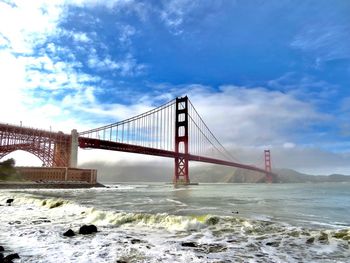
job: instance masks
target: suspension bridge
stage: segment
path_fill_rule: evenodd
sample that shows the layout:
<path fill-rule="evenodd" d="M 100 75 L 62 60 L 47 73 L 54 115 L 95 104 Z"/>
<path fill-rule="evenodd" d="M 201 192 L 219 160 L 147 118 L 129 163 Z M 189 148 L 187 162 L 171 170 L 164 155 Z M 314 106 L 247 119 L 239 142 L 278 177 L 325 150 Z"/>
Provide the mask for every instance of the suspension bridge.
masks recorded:
<path fill-rule="evenodd" d="M 271 170 L 271 158 L 269 149 L 264 151 L 265 168 L 261 168 L 251 165 L 243 164 L 237 161 L 225 148 L 207 126 L 187 96 L 178 98 L 156 108 L 128 119 L 97 128 L 82 132 L 72 130 L 71 134 L 65 134 L 61 132 L 54 132 L 6 124 L 0 124 L 0 159 L 16 150 L 22 150 L 32 153 L 42 161 L 44 166 L 51 167 L 77 167 L 78 147 L 85 149 L 90 148 L 150 155 L 170 158 L 174 158 L 174 169 L 173 184 L 190 184 L 189 169 L 189 162 L 192 161 L 222 165 L 264 173 L 266 182 L 271 182 L 274 175 Z"/>

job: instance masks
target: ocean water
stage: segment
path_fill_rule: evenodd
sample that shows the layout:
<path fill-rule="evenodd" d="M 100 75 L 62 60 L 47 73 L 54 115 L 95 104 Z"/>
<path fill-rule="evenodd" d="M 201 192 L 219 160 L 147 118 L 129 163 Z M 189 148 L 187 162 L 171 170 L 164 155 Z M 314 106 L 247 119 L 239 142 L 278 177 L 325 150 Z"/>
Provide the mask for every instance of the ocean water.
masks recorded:
<path fill-rule="evenodd" d="M 0 190 L 0 243 L 10 252 L 18 252 L 21 258 L 17 262 L 161 262 L 350 262 L 350 183 L 297 184 L 204 184 L 175 188 L 171 185 L 161 183 L 157 184 L 141 183 L 137 184 L 108 184 L 109 188 L 83 189 L 42 189 Z M 65 237 L 61 234 L 70 228 L 76 232 L 84 224 L 95 224 L 99 230 L 96 234 Z M 8 198 L 15 198 L 11 207 L 5 205 Z"/>

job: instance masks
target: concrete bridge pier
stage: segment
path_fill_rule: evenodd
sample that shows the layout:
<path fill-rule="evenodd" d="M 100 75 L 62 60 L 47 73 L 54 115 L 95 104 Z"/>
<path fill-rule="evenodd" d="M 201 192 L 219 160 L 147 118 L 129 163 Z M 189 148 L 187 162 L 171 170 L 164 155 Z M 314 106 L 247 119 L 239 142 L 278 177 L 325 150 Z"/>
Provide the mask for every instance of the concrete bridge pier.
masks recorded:
<path fill-rule="evenodd" d="M 77 168 L 78 149 L 79 142 L 78 141 L 79 135 L 76 129 L 73 129 L 71 132 L 71 141 L 70 154 L 69 167 L 72 168 Z"/>

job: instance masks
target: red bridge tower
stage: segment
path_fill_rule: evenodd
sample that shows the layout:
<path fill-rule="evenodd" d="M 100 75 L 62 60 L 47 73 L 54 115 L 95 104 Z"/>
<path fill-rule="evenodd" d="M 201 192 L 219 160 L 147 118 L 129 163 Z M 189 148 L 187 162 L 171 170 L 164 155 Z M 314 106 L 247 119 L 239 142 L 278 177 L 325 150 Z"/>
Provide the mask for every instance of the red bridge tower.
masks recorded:
<path fill-rule="evenodd" d="M 271 165 L 271 155 L 270 150 L 264 150 L 265 169 L 266 173 L 266 182 L 268 183 L 272 183 L 272 177 L 271 170 L 272 172 Z"/>
<path fill-rule="evenodd" d="M 175 124 L 175 168 L 173 182 L 175 184 L 190 184 L 189 175 L 189 171 L 188 148 L 188 97 L 186 96 L 181 98 L 176 98 Z"/>

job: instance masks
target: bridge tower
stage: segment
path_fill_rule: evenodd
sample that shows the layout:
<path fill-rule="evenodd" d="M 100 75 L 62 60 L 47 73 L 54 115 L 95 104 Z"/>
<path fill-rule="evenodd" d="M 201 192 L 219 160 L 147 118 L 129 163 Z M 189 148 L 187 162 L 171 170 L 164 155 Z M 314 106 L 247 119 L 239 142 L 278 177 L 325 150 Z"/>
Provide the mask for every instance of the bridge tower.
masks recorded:
<path fill-rule="evenodd" d="M 184 96 L 186 97 L 176 98 L 175 123 L 175 168 L 173 182 L 175 184 L 190 184 L 189 175 L 189 171 L 188 148 L 188 96 Z"/>
<path fill-rule="evenodd" d="M 265 169 L 266 175 L 266 182 L 268 183 L 272 183 L 272 177 L 271 170 L 272 172 L 271 165 L 271 155 L 270 150 L 264 150 Z"/>
<path fill-rule="evenodd" d="M 78 152 L 79 139 L 79 135 L 76 129 L 73 129 L 71 132 L 71 139 L 70 150 L 70 154 L 69 167 L 73 168 L 77 168 Z"/>

